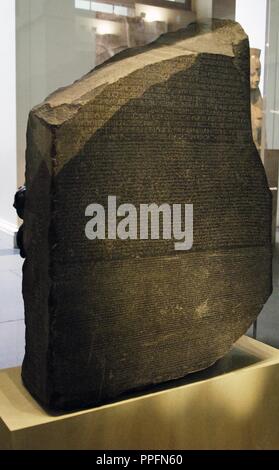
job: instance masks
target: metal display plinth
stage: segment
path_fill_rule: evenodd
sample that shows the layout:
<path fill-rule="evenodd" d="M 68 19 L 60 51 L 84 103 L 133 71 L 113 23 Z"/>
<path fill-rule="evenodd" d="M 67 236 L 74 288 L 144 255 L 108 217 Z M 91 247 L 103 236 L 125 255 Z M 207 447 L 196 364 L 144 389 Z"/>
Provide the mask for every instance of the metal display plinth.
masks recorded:
<path fill-rule="evenodd" d="M 150 450 L 201 449 L 279 449 L 279 350 L 273 348 L 247 337 L 243 337 L 236 344 L 230 353 L 214 366 L 206 371 L 191 375 L 184 379 L 153 389 L 152 393 L 131 396 L 123 401 L 96 408 L 59 416 L 51 416 L 42 409 L 29 394 L 22 384 L 19 368 L 0 371 L 0 449 L 94 449 L 101 450 L 126 449 Z"/>

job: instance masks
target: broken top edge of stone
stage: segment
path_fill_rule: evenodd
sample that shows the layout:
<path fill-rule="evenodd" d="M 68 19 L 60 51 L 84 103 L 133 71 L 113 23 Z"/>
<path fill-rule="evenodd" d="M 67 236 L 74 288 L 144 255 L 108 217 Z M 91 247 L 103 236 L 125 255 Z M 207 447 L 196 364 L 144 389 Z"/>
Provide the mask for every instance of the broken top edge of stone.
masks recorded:
<path fill-rule="evenodd" d="M 234 46 L 247 39 L 247 35 L 239 24 L 233 20 L 205 19 L 203 21 L 190 23 L 187 27 L 174 32 L 165 33 L 152 43 L 140 47 L 127 49 L 115 55 L 70 85 L 57 90 L 46 98 L 44 102 L 33 108 L 32 113 L 48 124 L 59 126 L 73 117 L 81 107 L 102 92 L 104 88 L 137 71 L 154 64 L 184 56 L 196 56 L 203 53 L 214 54 L 219 54 L 231 57 L 235 56 Z"/>

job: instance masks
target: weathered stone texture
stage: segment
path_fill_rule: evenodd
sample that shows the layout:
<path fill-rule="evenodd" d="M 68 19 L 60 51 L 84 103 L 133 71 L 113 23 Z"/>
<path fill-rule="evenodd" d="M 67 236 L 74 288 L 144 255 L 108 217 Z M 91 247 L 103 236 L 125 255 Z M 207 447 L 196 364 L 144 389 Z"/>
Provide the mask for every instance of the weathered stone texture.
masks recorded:
<path fill-rule="evenodd" d="M 210 31 L 206 25 L 191 25 L 188 29 L 163 36 L 152 45 L 122 53 L 71 86 L 52 95 L 41 105 L 31 111 L 28 128 L 27 165 L 27 198 L 25 214 L 25 247 L 27 252 L 23 286 L 26 312 L 27 342 L 23 370 L 24 382 L 33 395 L 45 406 L 55 409 L 68 409 L 107 402 L 127 392 L 180 377 L 209 366 L 224 355 L 257 317 L 271 292 L 271 197 L 262 165 L 253 142 L 250 119 L 249 55 L 248 39 L 238 24 L 215 20 Z M 173 240 L 89 241 L 85 236 L 85 208 L 94 201 L 105 206 L 108 195 L 117 195 L 119 204 L 129 202 L 137 207 L 142 203 L 194 204 L 194 246 L 190 252 L 175 252 Z"/>

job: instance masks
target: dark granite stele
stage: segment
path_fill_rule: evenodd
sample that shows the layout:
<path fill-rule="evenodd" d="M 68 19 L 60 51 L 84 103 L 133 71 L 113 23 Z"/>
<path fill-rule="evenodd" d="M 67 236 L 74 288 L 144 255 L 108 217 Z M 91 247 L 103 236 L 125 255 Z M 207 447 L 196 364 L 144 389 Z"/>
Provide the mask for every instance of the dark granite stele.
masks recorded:
<path fill-rule="evenodd" d="M 238 24 L 231 21 L 214 20 L 210 26 L 196 23 L 181 31 L 164 35 L 151 45 L 121 53 L 67 88 L 59 90 L 30 112 L 27 135 L 26 172 L 27 197 L 24 218 L 24 243 L 27 256 L 24 266 L 23 288 L 26 324 L 26 353 L 22 370 L 24 383 L 33 396 L 49 410 L 69 410 L 108 403 L 133 390 L 150 389 L 154 385 L 180 378 L 208 367 L 226 354 L 257 317 L 272 291 L 271 197 L 262 163 L 253 142 L 250 117 L 249 56 L 248 38 Z M 194 244 L 190 251 L 174 251 L 174 240 L 88 240 L 85 236 L 85 208 L 92 203 L 105 205 L 109 195 L 116 195 L 119 204 L 194 204 Z"/>

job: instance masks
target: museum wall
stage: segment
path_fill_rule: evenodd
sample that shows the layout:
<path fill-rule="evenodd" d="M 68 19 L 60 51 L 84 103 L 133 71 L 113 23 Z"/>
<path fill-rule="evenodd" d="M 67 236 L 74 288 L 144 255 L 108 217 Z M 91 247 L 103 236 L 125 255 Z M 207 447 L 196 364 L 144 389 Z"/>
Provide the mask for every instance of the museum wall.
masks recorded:
<path fill-rule="evenodd" d="M 213 10 L 213 17 L 216 18 L 231 19 L 235 20 L 236 0 L 227 0 L 225 3 L 224 0 L 216 0 L 214 1 Z"/>
<path fill-rule="evenodd" d="M 235 8 L 236 0 L 192 0 L 192 10 L 196 12 L 198 18 L 202 19 L 205 18 L 217 18 L 228 19 L 235 20 Z"/>
<path fill-rule="evenodd" d="M 1 108 L 0 117 L 1 139 L 0 178 L 0 229 L 5 230 L 13 230 L 17 220 L 12 205 L 13 196 L 16 189 L 16 102 L 15 79 L 16 75 L 15 64 L 15 0 L 1 0 L 0 27 L 0 49 L 1 65 L 0 94 Z"/>
<path fill-rule="evenodd" d="M 279 159 L 279 79 L 278 81 L 279 73 L 279 4 L 278 0 L 270 0 L 269 6 L 268 19 L 269 26 L 268 33 L 268 44 L 266 60 L 266 74 L 265 85 L 266 107 L 266 130 L 267 148 L 277 152 L 278 157 Z"/>
<path fill-rule="evenodd" d="M 197 13 L 197 18 L 210 18 L 212 17 L 213 7 L 213 0 L 193 0 L 192 5 L 193 10 Z"/>

